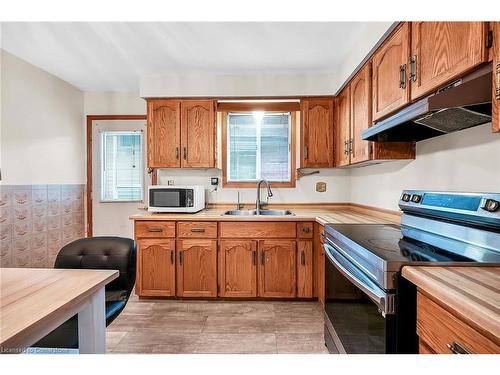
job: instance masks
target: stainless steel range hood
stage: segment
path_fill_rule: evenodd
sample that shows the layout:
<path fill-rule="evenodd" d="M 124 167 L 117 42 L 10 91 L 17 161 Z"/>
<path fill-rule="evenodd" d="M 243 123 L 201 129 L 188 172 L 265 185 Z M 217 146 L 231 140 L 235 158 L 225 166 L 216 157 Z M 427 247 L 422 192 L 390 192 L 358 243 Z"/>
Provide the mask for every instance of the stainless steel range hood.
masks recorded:
<path fill-rule="evenodd" d="M 491 121 L 492 79 L 492 66 L 489 64 L 458 80 L 437 92 L 412 104 L 393 115 L 377 123 L 362 133 L 362 139 L 381 142 L 419 141 L 486 123 Z"/>

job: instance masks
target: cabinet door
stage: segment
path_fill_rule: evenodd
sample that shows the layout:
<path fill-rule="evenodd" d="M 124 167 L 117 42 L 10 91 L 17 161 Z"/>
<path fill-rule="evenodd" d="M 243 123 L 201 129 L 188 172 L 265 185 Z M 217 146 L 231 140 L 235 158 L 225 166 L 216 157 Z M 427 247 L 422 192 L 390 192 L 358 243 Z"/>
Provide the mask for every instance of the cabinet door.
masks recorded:
<path fill-rule="evenodd" d="M 148 167 L 153 168 L 171 168 L 180 167 L 180 101 L 174 100 L 155 100 L 148 100 L 147 111 L 148 122 L 147 147 L 147 153 Z"/>
<path fill-rule="evenodd" d="M 411 22 L 411 56 L 410 72 L 415 72 L 415 76 L 410 75 L 411 89 L 411 100 L 415 99 L 429 93 L 473 68 L 487 59 L 486 40 L 486 22 Z"/>
<path fill-rule="evenodd" d="M 301 153 L 302 158 L 301 166 L 305 168 L 324 168 L 333 167 L 333 99 L 310 99 L 301 101 L 301 113 L 302 117 L 301 138 L 302 142 Z"/>
<path fill-rule="evenodd" d="M 250 240 L 224 240 L 220 242 L 219 259 L 219 283 L 220 287 L 219 296 L 224 297 L 257 297 L 257 242 Z"/>
<path fill-rule="evenodd" d="M 187 240 L 178 240 L 177 247 L 178 254 L 177 273 L 177 294 L 181 297 L 217 297 L 217 240 L 191 239 Z"/>
<path fill-rule="evenodd" d="M 214 102 L 210 100 L 202 101 L 182 101 L 181 107 L 182 109 L 182 117 L 181 135 L 182 145 L 182 167 L 201 168 L 210 168 L 215 166 L 215 113 Z"/>
<path fill-rule="evenodd" d="M 138 259 L 137 276 L 136 291 L 139 296 L 175 296 L 175 241 L 162 239 L 144 239 L 137 241 L 138 251 Z"/>
<path fill-rule="evenodd" d="M 312 240 L 302 240 L 298 241 L 297 252 L 297 297 L 302 298 L 313 298 L 313 244 Z"/>
<path fill-rule="evenodd" d="M 407 63 L 409 55 L 409 27 L 408 23 L 403 23 L 384 43 L 375 53 L 372 60 L 373 78 L 372 76 L 373 98 L 373 120 L 377 120 L 398 109 L 409 102 L 409 90 L 407 78 Z"/>
<path fill-rule="evenodd" d="M 324 306 L 325 292 L 325 256 L 324 252 L 323 243 L 324 227 L 316 222 L 315 227 L 315 245 L 316 262 L 315 266 L 316 286 L 316 294 L 321 305 Z"/>
<path fill-rule="evenodd" d="M 292 298 L 296 296 L 296 242 L 293 240 L 261 240 L 259 243 L 259 248 L 260 264 L 258 268 L 259 286 L 259 297 L 288 298 Z"/>
<path fill-rule="evenodd" d="M 348 151 L 350 136 L 350 87 L 348 86 L 336 97 L 336 105 L 335 116 L 336 120 L 334 123 L 334 134 L 335 144 L 334 148 L 335 154 L 335 166 L 339 167 L 348 165 L 350 161 L 350 155 Z"/>
<path fill-rule="evenodd" d="M 492 22 L 493 42 L 492 50 L 493 64 L 493 85 L 492 102 L 492 129 L 496 132 L 500 132 L 500 22 Z"/>
<path fill-rule="evenodd" d="M 361 139 L 361 133 L 371 125 L 371 85 L 370 62 L 363 67 L 353 79 L 350 84 L 351 98 L 351 154 L 350 159 L 351 164 L 369 160 L 371 159 L 370 146 L 370 142 Z"/>

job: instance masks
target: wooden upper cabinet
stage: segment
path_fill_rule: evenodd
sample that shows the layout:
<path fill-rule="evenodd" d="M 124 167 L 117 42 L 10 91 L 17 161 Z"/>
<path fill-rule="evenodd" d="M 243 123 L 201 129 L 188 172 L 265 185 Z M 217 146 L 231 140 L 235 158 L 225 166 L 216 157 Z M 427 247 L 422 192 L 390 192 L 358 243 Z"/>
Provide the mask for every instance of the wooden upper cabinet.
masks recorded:
<path fill-rule="evenodd" d="M 361 133 L 369 127 L 370 127 L 372 122 L 371 115 L 372 106 L 371 105 L 371 66 L 368 62 L 358 73 L 353 79 L 350 84 L 350 94 L 351 138 L 351 151 L 350 160 L 351 164 L 366 161 L 371 159 L 371 155 L 370 142 L 361 139 Z"/>
<path fill-rule="evenodd" d="M 413 100 L 431 92 L 446 84 L 447 82 L 459 77 L 470 69 L 487 60 L 486 37 L 487 22 L 411 22 L 411 56 L 409 70 L 409 74 L 411 86 L 411 99 Z"/>
<path fill-rule="evenodd" d="M 257 242 L 250 240 L 224 240 L 220 242 L 218 270 L 219 270 L 219 286 L 220 284 L 219 296 L 224 297 L 257 297 Z"/>
<path fill-rule="evenodd" d="M 298 241 L 297 250 L 297 297 L 302 298 L 313 298 L 313 240 L 302 240 Z"/>
<path fill-rule="evenodd" d="M 292 298 L 296 296 L 296 241 L 292 240 L 261 240 L 259 243 L 259 250 L 260 264 L 258 268 L 259 288 L 259 297 L 286 298 Z"/>
<path fill-rule="evenodd" d="M 302 140 L 301 155 L 301 166 L 305 168 L 329 168 L 333 167 L 334 160 L 333 149 L 333 98 L 331 99 L 307 99 L 301 101 L 301 114 L 302 118 L 301 125 L 301 136 Z"/>
<path fill-rule="evenodd" d="M 175 240 L 155 239 L 143 239 L 137 241 L 138 249 L 138 259 L 136 293 L 142 296 L 175 296 Z"/>
<path fill-rule="evenodd" d="M 176 100 L 150 100 L 147 104 L 147 133 L 147 162 L 149 168 L 171 168 L 180 167 L 180 146 L 181 122 L 180 101 Z"/>
<path fill-rule="evenodd" d="M 407 78 L 410 34 L 409 36 L 409 24 L 405 22 L 392 34 L 374 54 L 372 60 L 373 116 L 373 121 L 377 120 L 398 109 L 409 102 L 409 94 L 410 92 Z"/>
<path fill-rule="evenodd" d="M 492 129 L 496 132 L 500 132 L 500 22 L 491 22 L 491 26 L 493 35 L 493 39 L 492 54 L 493 64 L 492 105 Z"/>
<path fill-rule="evenodd" d="M 181 297 L 217 297 L 217 240 L 193 239 L 185 239 L 177 241 L 177 295 Z"/>
<path fill-rule="evenodd" d="M 181 166 L 195 168 L 211 168 L 215 166 L 215 106 L 214 101 L 210 100 L 192 101 L 181 101 L 181 117 L 182 121 L 181 130 L 182 156 Z"/>
<path fill-rule="evenodd" d="M 336 103 L 334 127 L 334 137 L 335 143 L 334 147 L 335 155 L 335 166 L 339 167 L 348 165 L 350 161 L 349 146 L 350 136 L 350 87 L 348 84 L 336 98 Z"/>

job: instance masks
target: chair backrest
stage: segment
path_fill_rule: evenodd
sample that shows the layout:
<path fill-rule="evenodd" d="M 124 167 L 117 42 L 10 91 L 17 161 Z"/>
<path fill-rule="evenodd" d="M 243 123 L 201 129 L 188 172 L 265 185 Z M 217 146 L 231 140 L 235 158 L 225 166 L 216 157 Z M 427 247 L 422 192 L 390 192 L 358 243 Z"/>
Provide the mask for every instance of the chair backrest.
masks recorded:
<path fill-rule="evenodd" d="M 136 248 L 135 241 L 131 239 L 119 237 L 91 237 L 79 239 L 64 246 L 58 254 L 55 263 L 54 268 L 78 269 L 112 269 L 120 271 L 119 277 L 106 286 L 106 291 L 121 290 L 127 290 L 129 295 L 132 290 L 135 282 L 136 270 Z"/>

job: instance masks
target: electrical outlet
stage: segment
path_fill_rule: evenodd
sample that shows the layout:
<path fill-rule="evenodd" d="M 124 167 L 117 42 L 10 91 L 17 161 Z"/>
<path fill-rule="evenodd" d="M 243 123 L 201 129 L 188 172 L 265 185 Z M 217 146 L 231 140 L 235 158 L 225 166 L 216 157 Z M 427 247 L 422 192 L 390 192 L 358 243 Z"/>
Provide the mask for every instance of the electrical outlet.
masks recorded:
<path fill-rule="evenodd" d="M 168 180 L 167 185 L 169 186 L 173 186 L 174 184 L 174 180 Z"/>
<path fill-rule="evenodd" d="M 219 184 L 219 178 L 217 177 L 212 177 L 211 180 L 211 185 L 214 186 L 218 186 Z"/>
<path fill-rule="evenodd" d="M 324 182 L 317 182 L 316 185 L 316 191 L 319 192 L 326 192 L 327 188 L 327 184 Z"/>

